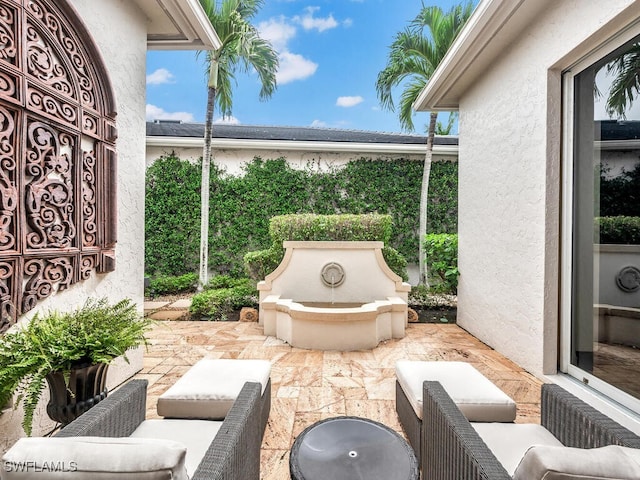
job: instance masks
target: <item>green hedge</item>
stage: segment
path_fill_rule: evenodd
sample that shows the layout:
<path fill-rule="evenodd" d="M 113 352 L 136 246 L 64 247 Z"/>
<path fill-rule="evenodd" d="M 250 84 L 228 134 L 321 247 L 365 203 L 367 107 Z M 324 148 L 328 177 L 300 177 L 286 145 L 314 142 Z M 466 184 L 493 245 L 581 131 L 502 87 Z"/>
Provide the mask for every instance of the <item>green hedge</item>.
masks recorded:
<path fill-rule="evenodd" d="M 198 283 L 198 275 L 195 273 L 188 273 L 180 276 L 163 276 L 151 279 L 148 287 L 144 293 L 148 296 L 156 296 L 160 295 L 182 293 L 195 291 Z"/>
<path fill-rule="evenodd" d="M 246 278 L 242 279 L 234 279 L 227 275 L 220 275 L 213 277 L 205 287 L 203 291 L 193 296 L 190 308 L 190 313 L 194 318 L 219 321 L 223 321 L 228 320 L 231 313 L 245 307 L 258 308 L 258 294 L 255 281 Z"/>
<path fill-rule="evenodd" d="M 145 270 L 149 277 L 166 276 L 175 276 L 198 271 L 199 265 L 200 223 L 200 198 L 201 168 L 197 165 L 193 165 L 174 156 L 159 158 L 146 172 L 145 215 Z"/>
<path fill-rule="evenodd" d="M 272 160 L 256 158 L 244 166 L 243 176 L 233 177 L 212 166 L 210 181 L 209 257 L 210 267 L 219 274 L 244 275 L 243 257 L 248 252 L 269 248 L 272 243 L 269 233 L 269 219 L 274 216 L 297 213 L 334 214 L 364 214 L 374 212 L 391 215 L 393 226 L 391 238 L 385 244 L 395 249 L 412 263 L 417 263 L 420 186 L 423 162 L 400 159 L 394 161 L 363 159 L 352 161 L 343 167 L 319 173 L 310 166 L 304 170 L 293 170 L 283 158 Z M 198 271 L 200 223 L 200 186 L 201 166 L 171 155 L 159 158 L 147 169 L 145 207 L 145 269 L 148 276 L 177 275 Z M 428 232 L 455 233 L 457 228 L 457 162 L 435 162 L 432 167 L 428 211 Z"/>
<path fill-rule="evenodd" d="M 599 232 L 599 237 L 597 236 L 594 240 L 595 243 L 608 244 L 629 244 L 640 245 L 640 217 L 636 216 L 616 216 L 612 217 L 595 217 L 595 232 Z"/>
<path fill-rule="evenodd" d="M 458 281 L 459 271 L 457 266 L 458 252 L 458 238 L 457 234 L 427 234 L 426 239 L 425 247 L 427 267 L 432 277 L 431 288 L 435 292 L 456 294 Z"/>
<path fill-rule="evenodd" d="M 603 217 L 614 217 L 618 216 L 635 217 L 640 217 L 640 162 L 635 164 L 634 168 L 630 170 L 623 169 L 614 176 L 611 175 L 611 167 L 601 163 L 597 168 L 600 170 L 599 193 L 599 199 L 600 215 Z"/>
<path fill-rule="evenodd" d="M 337 215 L 294 214 L 272 217 L 269 229 L 272 244 L 267 250 L 249 252 L 244 256 L 245 268 L 250 277 L 256 280 L 262 279 L 279 265 L 284 255 L 283 241 L 384 241 L 383 254 L 389 268 L 404 279 L 408 279 L 406 268 L 407 262 L 401 254 L 387 245 L 391 237 L 392 229 L 392 219 L 390 215 L 368 214 L 359 215 L 347 214 Z"/>
<path fill-rule="evenodd" d="M 270 219 L 269 234 L 274 244 L 281 246 L 283 241 L 339 241 L 343 240 L 358 241 L 381 241 L 385 243 L 389 243 L 392 231 L 392 219 L 390 215 L 367 214 L 358 215 L 352 214 L 330 215 L 306 214 L 292 214 L 277 216 Z"/>

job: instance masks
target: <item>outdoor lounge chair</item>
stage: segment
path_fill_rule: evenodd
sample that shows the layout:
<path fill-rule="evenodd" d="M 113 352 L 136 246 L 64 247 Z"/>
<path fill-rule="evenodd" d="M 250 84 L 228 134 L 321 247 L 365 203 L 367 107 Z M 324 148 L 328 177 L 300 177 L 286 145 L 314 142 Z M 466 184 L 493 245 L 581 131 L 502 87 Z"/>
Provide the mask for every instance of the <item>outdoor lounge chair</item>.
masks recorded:
<path fill-rule="evenodd" d="M 556 478 L 589 479 L 597 478 L 640 479 L 640 437 L 614 421 L 557 385 L 549 384 L 542 385 L 541 408 L 541 425 L 504 423 L 476 424 L 468 421 L 439 382 L 425 381 L 423 385 L 423 417 L 421 465 L 424 479 L 433 480 L 447 479 L 464 480 L 476 479 L 497 480 L 520 479 L 535 480 L 543 477 L 549 480 Z M 575 469 L 570 475 L 561 476 L 559 472 Z"/>
<path fill-rule="evenodd" d="M 162 474 L 167 475 L 167 464 L 181 455 L 179 469 L 169 464 L 170 476 L 165 478 L 181 478 L 187 463 L 196 461 L 190 479 L 245 480 L 260 480 L 260 449 L 263 433 L 262 422 L 261 383 L 246 382 L 224 421 L 196 420 L 145 420 L 147 380 L 132 380 L 115 391 L 104 400 L 65 427 L 53 438 L 26 438 L 25 446 L 21 452 L 10 454 L 13 449 L 21 450 L 14 445 L 4 457 L 20 465 L 29 465 L 29 461 L 42 461 L 42 456 L 31 448 L 29 441 L 34 441 L 37 447 L 52 451 L 51 443 L 62 437 L 72 441 L 74 437 L 89 437 L 89 447 L 94 449 L 95 462 L 105 464 L 110 453 L 111 442 L 121 447 L 118 463 L 128 462 L 145 466 L 144 462 L 157 460 L 140 458 L 157 448 L 154 441 L 160 444 L 164 458 L 158 458 L 156 463 L 165 463 L 161 468 L 155 465 L 144 471 L 144 478 L 162 478 Z M 169 430 L 171 439 L 177 439 L 187 431 L 191 442 L 200 438 L 209 438 L 206 433 L 215 432 L 213 440 L 204 445 L 187 445 L 185 461 L 184 447 L 177 443 L 146 437 L 131 438 L 135 431 L 148 422 Z M 60 449 L 58 464 L 50 458 L 44 458 L 52 465 L 76 468 L 79 464 L 71 463 L 70 452 Z M 2 478 L 32 478 L 33 472 L 22 472 L 6 463 Z M 115 472 L 94 472 L 85 470 L 74 477 L 79 478 L 113 478 Z M 130 469 L 124 478 L 140 478 L 140 467 L 127 465 Z M 96 437 L 129 437 L 116 439 L 104 438 L 106 447 Z M 171 448 L 175 445 L 181 446 L 182 452 L 174 453 Z M 82 443 L 82 439 L 72 447 Z M 125 442 L 132 442 L 133 446 Z"/>

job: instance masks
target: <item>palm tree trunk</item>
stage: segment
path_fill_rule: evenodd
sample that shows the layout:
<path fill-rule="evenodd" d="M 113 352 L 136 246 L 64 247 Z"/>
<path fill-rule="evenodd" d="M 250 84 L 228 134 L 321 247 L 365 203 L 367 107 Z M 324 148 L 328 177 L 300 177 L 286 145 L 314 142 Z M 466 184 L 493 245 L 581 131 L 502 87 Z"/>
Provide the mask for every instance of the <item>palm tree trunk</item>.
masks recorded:
<path fill-rule="evenodd" d="M 425 239 L 427 231 L 427 205 L 430 176 L 433 152 L 433 148 L 436 124 L 437 120 L 437 112 L 431 112 L 430 117 L 430 121 L 428 130 L 426 154 L 424 164 L 421 189 L 420 204 L 419 231 L 419 285 L 428 285 L 428 278 L 426 266 L 425 243 Z"/>
<path fill-rule="evenodd" d="M 205 120 L 205 126 L 203 156 L 202 167 L 201 194 L 201 217 L 199 281 L 198 290 L 201 291 L 208 281 L 208 244 L 209 222 L 210 171 L 211 157 L 211 146 L 214 106 L 216 94 L 216 88 L 209 85 L 208 89 L 207 106 Z"/>

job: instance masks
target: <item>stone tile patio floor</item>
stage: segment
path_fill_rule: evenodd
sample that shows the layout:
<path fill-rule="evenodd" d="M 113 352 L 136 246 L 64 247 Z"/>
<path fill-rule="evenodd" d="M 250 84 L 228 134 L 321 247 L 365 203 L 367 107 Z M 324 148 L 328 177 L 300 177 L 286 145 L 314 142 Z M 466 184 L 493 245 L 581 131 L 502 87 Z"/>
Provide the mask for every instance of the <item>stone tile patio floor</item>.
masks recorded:
<path fill-rule="evenodd" d="M 280 480 L 289 478 L 288 463 L 289 451 L 296 436 L 307 426 L 321 419 L 343 415 L 361 416 L 381 422 L 403 434 L 395 412 L 395 363 L 399 359 L 464 361 L 470 363 L 501 388 L 517 402 L 517 423 L 539 423 L 540 381 L 456 325 L 450 324 L 410 324 L 405 339 L 384 341 L 373 350 L 349 352 L 304 350 L 292 347 L 276 338 L 264 336 L 261 327 L 255 323 L 172 321 L 159 321 L 149 335 L 150 343 L 144 359 L 143 369 L 135 378 L 146 378 L 149 382 L 147 418 L 156 418 L 157 398 L 200 358 L 242 358 L 267 359 L 272 362 L 272 408 L 261 451 L 261 479 Z M 164 312 L 181 311 L 177 306 L 166 311 L 166 306 L 146 305 L 146 313 L 160 319 Z"/>

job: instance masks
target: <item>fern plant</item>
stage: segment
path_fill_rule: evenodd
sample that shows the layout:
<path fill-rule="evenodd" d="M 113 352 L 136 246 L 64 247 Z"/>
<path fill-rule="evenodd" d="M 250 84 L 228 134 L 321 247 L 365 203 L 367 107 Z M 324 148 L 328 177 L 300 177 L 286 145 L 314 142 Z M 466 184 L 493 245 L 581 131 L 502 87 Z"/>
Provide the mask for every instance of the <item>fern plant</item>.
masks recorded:
<path fill-rule="evenodd" d="M 133 302 L 128 298 L 111 305 L 104 299 L 90 299 L 80 308 L 70 312 L 52 311 L 45 315 L 38 314 L 30 321 L 0 338 L 0 406 L 5 405 L 15 393 L 17 405 L 22 403 L 24 414 L 22 425 L 26 434 L 31 434 L 34 411 L 44 388 L 47 374 L 56 371 L 64 372 L 66 380 L 72 367 L 79 364 L 109 363 L 117 357 L 124 356 L 127 363 L 126 350 L 147 343 L 146 334 L 151 325 L 151 320 L 140 317 Z"/>

